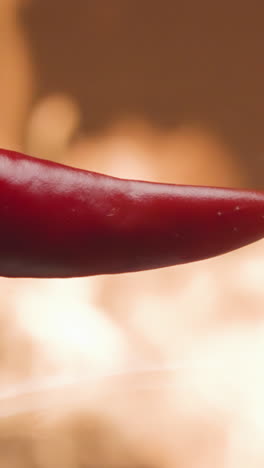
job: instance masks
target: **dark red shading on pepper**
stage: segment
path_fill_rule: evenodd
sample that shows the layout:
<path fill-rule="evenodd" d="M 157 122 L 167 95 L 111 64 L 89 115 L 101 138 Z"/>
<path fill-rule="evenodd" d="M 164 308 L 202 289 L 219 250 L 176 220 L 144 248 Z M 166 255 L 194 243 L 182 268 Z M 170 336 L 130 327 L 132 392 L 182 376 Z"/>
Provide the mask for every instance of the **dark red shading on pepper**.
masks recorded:
<path fill-rule="evenodd" d="M 150 183 L 140 181 L 124 180 L 73 168 L 34 158 L 13 151 L 0 150 L 0 275 L 8 277 L 72 277 L 129 272 L 165 267 L 204 259 L 230 251 L 260 239 L 264 234 L 264 193 L 240 190 Z"/>

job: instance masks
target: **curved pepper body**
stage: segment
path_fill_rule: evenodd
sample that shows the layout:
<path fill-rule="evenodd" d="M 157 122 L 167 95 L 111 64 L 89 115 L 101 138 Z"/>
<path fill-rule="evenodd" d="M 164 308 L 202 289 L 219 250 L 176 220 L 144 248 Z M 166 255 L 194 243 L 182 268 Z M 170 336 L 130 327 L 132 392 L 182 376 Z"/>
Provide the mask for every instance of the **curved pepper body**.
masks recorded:
<path fill-rule="evenodd" d="M 0 276 L 17 277 L 59 278 L 130 272 L 165 267 L 200 260 L 228 252 L 262 238 L 264 234 L 264 194 L 260 192 L 244 191 L 229 189 L 161 184 L 130 180 L 124 180 L 69 167 L 5 150 L 0 150 Z"/>

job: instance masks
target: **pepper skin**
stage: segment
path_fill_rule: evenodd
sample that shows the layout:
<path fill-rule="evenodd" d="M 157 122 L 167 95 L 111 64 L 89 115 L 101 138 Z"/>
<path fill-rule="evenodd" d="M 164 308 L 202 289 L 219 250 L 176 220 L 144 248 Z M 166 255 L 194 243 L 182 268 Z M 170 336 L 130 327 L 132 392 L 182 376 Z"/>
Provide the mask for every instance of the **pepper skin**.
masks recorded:
<path fill-rule="evenodd" d="M 150 183 L 141 181 L 125 180 L 73 168 L 6 150 L 0 150 L 0 276 L 12 277 L 59 278 L 130 272 L 165 267 L 204 259 L 236 249 L 262 238 L 264 234 L 264 194 L 260 192 L 234 190 L 230 189 Z"/>

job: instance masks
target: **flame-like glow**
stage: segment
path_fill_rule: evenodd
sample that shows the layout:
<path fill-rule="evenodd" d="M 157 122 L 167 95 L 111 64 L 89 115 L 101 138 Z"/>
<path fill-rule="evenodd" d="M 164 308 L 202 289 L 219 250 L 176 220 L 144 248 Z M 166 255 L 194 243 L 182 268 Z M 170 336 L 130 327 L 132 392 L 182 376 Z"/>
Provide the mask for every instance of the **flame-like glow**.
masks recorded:
<path fill-rule="evenodd" d="M 0 374 L 0 466 L 7 468 L 31 467 L 52 468 L 62 466 L 66 468 L 91 467 L 103 468 L 148 466 L 158 468 L 257 468 L 264 465 L 263 435 L 264 431 L 263 378 L 264 336 L 263 241 L 238 251 L 209 261 L 167 269 L 120 276 L 67 280 L 0 280 L 1 361 Z M 32 72 L 27 48 L 17 23 L 17 0 L 5 0 L 0 3 L 0 12 L 7 39 L 1 41 L 0 60 L 2 70 L 10 70 L 0 77 L 1 116 L 0 146 L 16 147 L 43 157 L 53 158 L 77 166 L 122 177 L 181 183 L 231 186 L 243 186 L 244 176 L 235 165 L 232 151 L 205 130 L 188 126 L 168 132 L 157 130 L 140 121 L 115 123 L 103 134 L 95 136 L 77 135 L 82 113 L 71 98 L 60 93 L 44 98 L 29 108 L 32 90 Z M 21 147 L 22 127 L 25 146 Z"/>

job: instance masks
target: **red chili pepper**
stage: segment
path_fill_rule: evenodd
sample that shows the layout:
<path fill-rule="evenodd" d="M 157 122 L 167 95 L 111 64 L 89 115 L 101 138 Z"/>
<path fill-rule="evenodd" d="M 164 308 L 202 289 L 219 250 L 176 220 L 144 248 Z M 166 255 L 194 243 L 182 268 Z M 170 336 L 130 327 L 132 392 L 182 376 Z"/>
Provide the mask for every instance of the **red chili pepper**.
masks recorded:
<path fill-rule="evenodd" d="M 5 150 L 0 150 L 0 217 L 1 221 L 0 238 L 0 275 L 10 277 L 69 277 L 128 272 L 158 268 L 200 260 L 224 253 L 258 240 L 264 236 L 264 194 L 259 192 L 192 186 L 183 186 L 119 179 L 69 167 Z"/>

